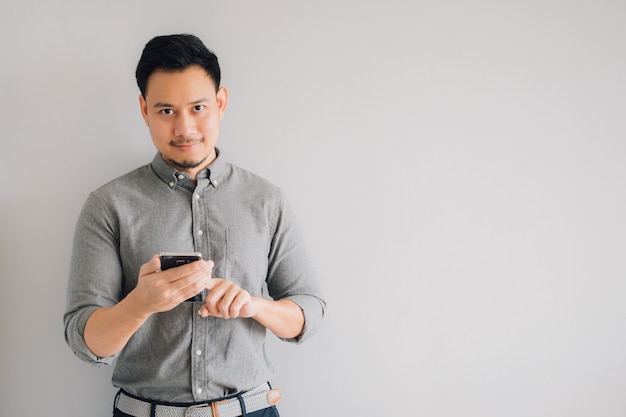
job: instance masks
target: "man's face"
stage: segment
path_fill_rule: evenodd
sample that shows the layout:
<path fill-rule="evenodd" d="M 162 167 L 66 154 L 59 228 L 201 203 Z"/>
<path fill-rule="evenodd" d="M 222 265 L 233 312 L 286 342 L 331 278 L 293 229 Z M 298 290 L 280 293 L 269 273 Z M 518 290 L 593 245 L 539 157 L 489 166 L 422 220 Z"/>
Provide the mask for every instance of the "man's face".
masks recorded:
<path fill-rule="evenodd" d="M 226 108 L 228 96 L 227 91 L 223 86 L 216 92 L 214 83 L 205 70 L 198 66 L 192 66 L 183 70 L 174 72 L 156 71 L 149 77 L 144 98 L 141 94 L 139 98 L 142 115 L 149 129 L 154 144 L 167 163 L 179 170 L 188 172 L 193 180 L 197 173 L 208 166 L 216 157 L 215 146 L 219 136 L 219 127 Z"/>

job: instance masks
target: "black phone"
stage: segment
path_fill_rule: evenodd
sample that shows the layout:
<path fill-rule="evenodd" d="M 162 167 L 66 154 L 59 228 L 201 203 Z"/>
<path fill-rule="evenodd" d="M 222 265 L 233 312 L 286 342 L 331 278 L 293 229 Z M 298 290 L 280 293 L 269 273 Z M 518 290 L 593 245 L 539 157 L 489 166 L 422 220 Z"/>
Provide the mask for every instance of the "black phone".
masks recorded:
<path fill-rule="evenodd" d="M 184 265 L 202 259 L 202 254 L 199 252 L 160 252 L 161 270 L 165 270 L 176 267 Z M 202 292 L 186 300 L 187 301 L 202 301 L 202 297 L 203 293 Z"/>
<path fill-rule="evenodd" d="M 161 270 L 166 270 L 171 268 L 180 266 L 202 259 L 202 254 L 199 252 L 160 252 Z"/>

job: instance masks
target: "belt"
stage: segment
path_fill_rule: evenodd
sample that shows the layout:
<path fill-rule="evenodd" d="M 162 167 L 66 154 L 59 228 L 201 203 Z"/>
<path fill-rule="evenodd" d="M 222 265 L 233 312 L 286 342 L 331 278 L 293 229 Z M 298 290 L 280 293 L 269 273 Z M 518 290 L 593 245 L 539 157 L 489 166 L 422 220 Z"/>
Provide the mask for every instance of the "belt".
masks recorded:
<path fill-rule="evenodd" d="M 281 399 L 280 390 L 276 389 L 270 389 L 270 385 L 266 383 L 256 388 L 237 395 L 231 398 L 205 403 L 186 405 L 170 405 L 138 399 L 130 396 L 121 391 L 117 400 L 116 408 L 125 413 L 137 417 L 237 417 L 243 415 L 240 398 L 245 405 L 246 413 L 250 413 L 273 406 Z M 151 414 L 151 409 L 154 405 L 155 411 L 154 415 Z"/>

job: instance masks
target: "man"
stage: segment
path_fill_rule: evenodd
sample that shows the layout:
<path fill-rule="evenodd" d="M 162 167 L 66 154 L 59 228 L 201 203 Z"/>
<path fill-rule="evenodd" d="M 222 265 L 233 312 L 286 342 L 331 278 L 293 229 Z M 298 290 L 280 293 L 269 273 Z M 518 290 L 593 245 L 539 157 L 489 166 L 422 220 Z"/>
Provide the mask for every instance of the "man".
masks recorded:
<path fill-rule="evenodd" d="M 152 162 L 109 183 L 88 195 L 76 226 L 64 321 L 66 341 L 79 358 L 96 365 L 115 364 L 112 383 L 121 390 L 115 400 L 114 416 L 158 417 L 175 416 L 278 416 L 275 405 L 281 395 L 268 384 L 274 370 L 266 356 L 264 342 L 267 329 L 285 341 L 300 343 L 314 333 L 322 320 L 325 305 L 290 207 L 280 189 L 259 177 L 225 161 L 216 145 L 220 126 L 228 101 L 228 90 L 220 84 L 220 70 L 217 57 L 194 35 L 157 36 L 146 44 L 136 70 L 141 112 L 158 152 Z M 166 251 L 200 251 L 204 259 L 162 271 L 159 253 Z"/>

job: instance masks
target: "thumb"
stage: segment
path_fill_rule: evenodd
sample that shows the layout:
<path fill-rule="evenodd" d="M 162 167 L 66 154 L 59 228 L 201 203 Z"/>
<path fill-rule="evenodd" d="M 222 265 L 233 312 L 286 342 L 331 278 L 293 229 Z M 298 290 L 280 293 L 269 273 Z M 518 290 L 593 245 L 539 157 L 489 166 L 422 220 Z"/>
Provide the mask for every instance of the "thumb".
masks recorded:
<path fill-rule="evenodd" d="M 140 268 L 139 274 L 140 276 L 150 274 L 159 271 L 161 267 L 161 263 L 159 255 L 155 254 L 147 263 L 143 264 Z"/>

